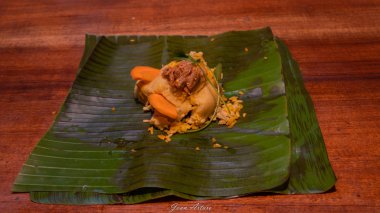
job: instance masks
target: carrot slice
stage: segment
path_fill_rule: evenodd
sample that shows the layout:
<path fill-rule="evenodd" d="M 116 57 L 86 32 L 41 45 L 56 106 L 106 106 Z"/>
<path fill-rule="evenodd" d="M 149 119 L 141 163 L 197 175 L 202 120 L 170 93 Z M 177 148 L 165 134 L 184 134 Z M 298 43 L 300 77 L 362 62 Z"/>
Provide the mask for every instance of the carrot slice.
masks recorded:
<path fill-rule="evenodd" d="M 177 112 L 175 105 L 174 105 L 166 99 L 166 98 L 159 94 L 152 94 L 148 96 L 148 100 L 152 107 L 160 113 L 170 118 L 175 119 L 176 119 L 178 115 Z"/>
<path fill-rule="evenodd" d="M 131 77 L 135 80 L 140 80 L 144 81 L 149 82 L 153 81 L 160 73 L 160 70 L 152 67 L 146 66 L 137 66 L 133 68 L 131 72 Z"/>

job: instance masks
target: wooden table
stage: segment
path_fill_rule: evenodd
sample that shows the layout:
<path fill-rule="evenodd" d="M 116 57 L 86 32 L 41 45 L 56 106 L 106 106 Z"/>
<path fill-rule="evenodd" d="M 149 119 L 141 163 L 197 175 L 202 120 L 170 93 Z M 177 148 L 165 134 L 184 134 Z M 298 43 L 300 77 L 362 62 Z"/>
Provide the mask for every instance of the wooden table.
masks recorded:
<path fill-rule="evenodd" d="M 271 26 L 275 34 L 285 40 L 302 70 L 306 86 L 312 96 L 331 162 L 338 179 L 336 190 L 326 194 L 306 195 L 278 195 L 250 196 L 236 199 L 203 201 L 199 203 L 216 212 L 368 212 L 380 212 L 380 2 L 375 0 L 310 1 L 294 0 L 256 1 L 228 0 L 142 1 L 99 1 L 79 3 L 75 0 L 62 1 L 0 1 L 0 141 L 0 212 L 50 211 L 99 212 L 107 211 L 126 212 L 169 212 L 171 205 L 192 206 L 199 202 L 168 198 L 137 205 L 106 205 L 84 206 L 44 205 L 30 202 L 28 194 L 11 194 L 11 186 L 22 165 L 38 141 L 49 128 L 73 81 L 83 49 L 85 33 L 106 34 L 213 34 L 231 30 L 245 30 Z"/>

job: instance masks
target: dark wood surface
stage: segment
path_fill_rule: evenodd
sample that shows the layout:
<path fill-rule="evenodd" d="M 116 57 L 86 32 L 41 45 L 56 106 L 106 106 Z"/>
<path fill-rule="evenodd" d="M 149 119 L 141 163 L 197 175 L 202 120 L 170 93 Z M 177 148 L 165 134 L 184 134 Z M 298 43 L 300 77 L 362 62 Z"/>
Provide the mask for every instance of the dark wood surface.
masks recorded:
<path fill-rule="evenodd" d="M 11 194 L 11 186 L 22 165 L 38 141 L 49 128 L 73 81 L 83 51 L 85 33 L 106 34 L 212 34 L 230 30 L 248 30 L 271 25 L 275 34 L 285 40 L 302 70 L 306 86 L 312 96 L 331 162 L 338 179 L 336 190 L 329 193 L 312 195 L 273 195 L 251 196 L 236 199 L 203 201 L 198 203 L 211 208 L 213 212 L 380 212 L 380 28 L 380 4 L 379 0 L 306 1 L 298 0 L 248 1 L 234 0 L 204 1 L 106 1 L 102 0 L 80 3 L 76 0 L 60 1 L 0 1 L 0 169 L 0 212 L 52 211 L 93 212 L 169 212 L 171 205 L 192 206 L 199 202 L 168 198 L 137 205 L 105 205 L 83 206 L 45 205 L 30 202 L 28 194 Z"/>

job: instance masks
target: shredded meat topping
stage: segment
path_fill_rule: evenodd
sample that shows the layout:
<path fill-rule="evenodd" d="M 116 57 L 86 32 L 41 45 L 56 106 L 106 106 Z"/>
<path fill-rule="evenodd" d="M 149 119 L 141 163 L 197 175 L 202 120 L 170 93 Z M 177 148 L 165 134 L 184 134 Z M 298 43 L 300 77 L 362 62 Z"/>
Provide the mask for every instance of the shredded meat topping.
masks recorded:
<path fill-rule="evenodd" d="M 163 68 L 162 72 L 162 76 L 168 80 L 169 81 L 169 85 L 177 89 L 184 91 L 188 93 L 191 93 L 201 81 L 202 73 L 199 67 L 198 67 L 194 65 L 189 61 L 181 61 L 173 67 L 169 67 L 169 66 Z"/>

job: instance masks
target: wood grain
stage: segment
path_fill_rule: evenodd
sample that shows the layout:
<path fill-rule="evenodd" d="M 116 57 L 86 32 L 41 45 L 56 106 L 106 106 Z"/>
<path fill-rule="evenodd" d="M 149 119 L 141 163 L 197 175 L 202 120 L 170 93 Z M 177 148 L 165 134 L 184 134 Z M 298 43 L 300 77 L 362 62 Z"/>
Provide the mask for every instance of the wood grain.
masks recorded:
<path fill-rule="evenodd" d="M 11 186 L 22 165 L 38 141 L 50 126 L 72 83 L 83 51 L 85 33 L 107 34 L 212 34 L 232 30 L 247 30 L 270 25 L 275 34 L 285 40 L 295 58 L 299 62 L 307 88 L 313 99 L 331 162 L 338 179 L 335 190 L 325 194 L 309 195 L 267 195 L 249 196 L 236 199 L 203 201 L 198 203 L 211 208 L 213 212 L 377 212 L 380 207 L 380 128 L 380 2 L 375 0 L 317 1 L 296 0 L 250 1 L 239 0 L 229 1 L 194 0 L 162 1 L 85 1 L 70 0 L 66 1 L 0 1 L 0 145 L 0 211 L 5 212 L 81 212 L 85 211 L 98 212 L 169 212 L 173 204 L 184 206 L 194 206 L 198 201 L 186 201 L 171 197 L 137 205 L 105 205 L 83 206 L 46 205 L 31 203 L 28 194 L 11 194 Z"/>

